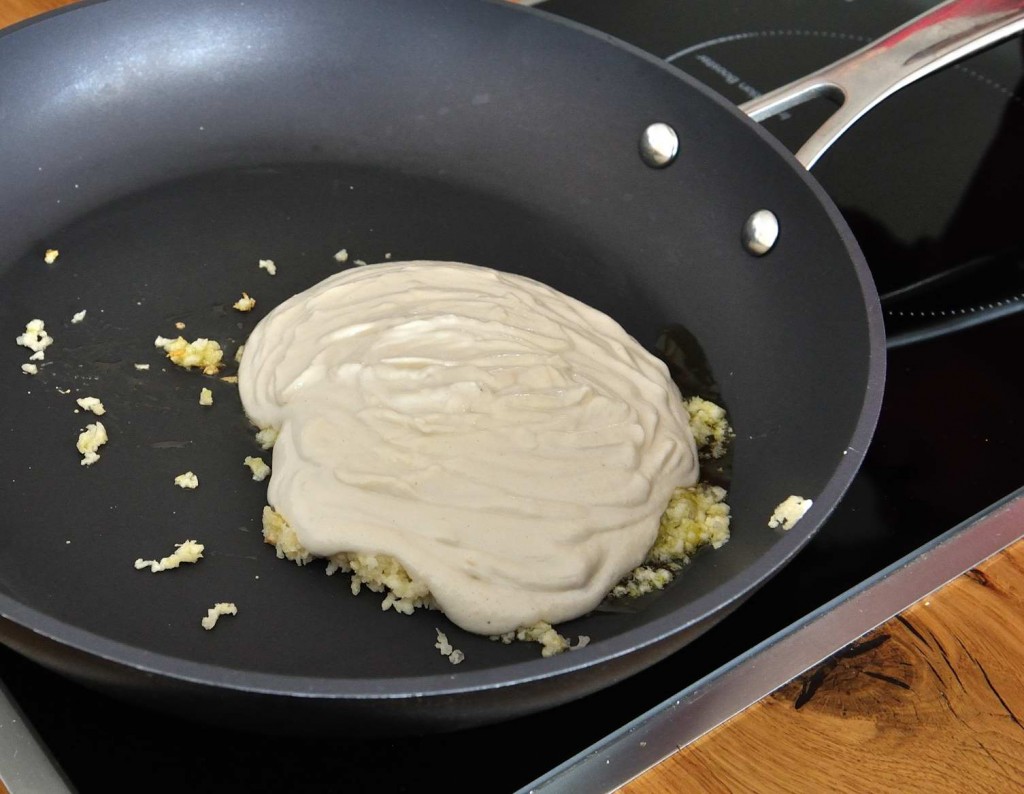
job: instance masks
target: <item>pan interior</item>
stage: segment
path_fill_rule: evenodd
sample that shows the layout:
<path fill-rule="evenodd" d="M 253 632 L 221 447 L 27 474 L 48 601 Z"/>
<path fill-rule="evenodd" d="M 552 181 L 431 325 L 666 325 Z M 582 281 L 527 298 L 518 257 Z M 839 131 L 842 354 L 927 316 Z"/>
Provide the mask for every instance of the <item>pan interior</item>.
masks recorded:
<path fill-rule="evenodd" d="M 787 537 L 766 527 L 772 508 L 792 492 L 815 497 L 831 482 L 862 416 L 872 350 L 862 285 L 834 216 L 798 172 L 753 130 L 694 86 L 626 51 L 535 17 L 480 3 L 345 4 L 308 2 L 309 15 L 284 15 L 270 2 L 250 2 L 215 41 L 201 23 L 211 7 L 195 2 L 188 23 L 160 3 L 127 4 L 116 27 L 99 4 L 51 21 L 55 52 L 76 53 L 77 62 L 58 59 L 33 78 L 29 67 L 0 82 L 0 106 L 15 109 L 0 169 L 7 186 L 0 215 L 0 327 L 1 415 L 5 417 L 3 476 L 7 531 L 0 536 L 0 593 L 57 620 L 142 651 L 234 670 L 326 679 L 387 679 L 450 672 L 433 646 L 437 626 L 467 655 L 459 671 L 487 670 L 538 658 L 536 646 L 499 644 L 458 631 L 436 613 L 381 614 L 378 595 L 349 596 L 347 580 L 277 560 L 258 533 L 265 486 L 251 481 L 241 460 L 259 454 L 233 385 L 170 366 L 153 346 L 155 336 L 214 337 L 232 354 L 261 316 L 285 298 L 339 269 L 333 253 L 346 248 L 351 260 L 455 259 L 530 275 L 604 310 L 651 349 L 662 329 L 679 323 L 693 332 L 706 352 L 737 432 L 731 495 L 735 535 L 722 550 L 701 555 L 672 588 L 633 611 L 596 613 L 561 628 L 596 641 L 578 657 L 587 661 L 698 623 L 746 593 L 806 540 L 829 506 Z M 688 149 L 674 167 L 655 173 L 635 156 L 638 132 L 653 118 L 673 123 Z M 75 414 L 75 397 L 102 398 L 110 441 L 95 467 L 80 467 L 74 439 L 92 415 Z M 780 217 L 784 235 L 770 256 L 756 261 L 738 245 L 739 229 L 749 212 L 768 206 Z M 157 576 L 132 568 L 136 557 L 158 558 L 192 537 L 208 546 L 201 563 Z M 36 316 L 56 339 L 36 377 L 18 372 L 28 353 L 12 340 Z M 235 601 L 240 613 L 207 634 L 198 621 L 218 601 Z M 30 28 L 1 41 L 0 65 L 36 45 Z M 206 30 L 193 52 L 159 59 L 171 24 L 179 44 Z M 202 56 L 216 78 L 198 85 L 181 77 Z M 175 489 L 172 478 L 189 469 L 201 478 L 196 491 Z M 243 316 L 229 308 L 244 290 L 257 299 L 256 310 Z M 383 17 L 393 35 L 370 48 Z M 215 392 L 212 408 L 197 404 L 203 386 Z M 46 247 L 61 251 L 53 266 L 41 261 Z M 275 260 L 276 277 L 258 268 L 259 259 Z M 80 31 L 101 32 L 102 49 Z M 458 4 L 458 25 L 444 16 Z"/>

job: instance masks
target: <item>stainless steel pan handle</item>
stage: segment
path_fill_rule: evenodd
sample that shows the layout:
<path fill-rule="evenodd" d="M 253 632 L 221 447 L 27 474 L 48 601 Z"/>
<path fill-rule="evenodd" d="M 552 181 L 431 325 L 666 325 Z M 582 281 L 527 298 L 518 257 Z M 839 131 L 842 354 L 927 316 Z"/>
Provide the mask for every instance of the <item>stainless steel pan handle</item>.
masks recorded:
<path fill-rule="evenodd" d="M 841 103 L 839 108 L 799 150 L 795 156 L 809 170 L 826 150 L 859 118 L 891 94 L 923 77 L 1024 30 L 1024 0 L 950 0 L 913 19 L 891 33 L 842 59 L 811 74 L 741 105 L 741 109 L 756 121 L 761 121 L 816 97 L 827 96 Z"/>

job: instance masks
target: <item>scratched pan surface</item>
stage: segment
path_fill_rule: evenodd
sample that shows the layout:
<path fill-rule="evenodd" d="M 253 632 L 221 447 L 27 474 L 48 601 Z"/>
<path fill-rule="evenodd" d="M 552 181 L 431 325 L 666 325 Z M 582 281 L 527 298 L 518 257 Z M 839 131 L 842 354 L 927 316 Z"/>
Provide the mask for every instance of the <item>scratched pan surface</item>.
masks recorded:
<path fill-rule="evenodd" d="M 3 531 L 0 535 L 0 633 L 4 642 L 46 666 L 121 697 L 205 719 L 282 730 L 434 731 L 470 726 L 544 709 L 615 683 L 675 651 L 727 614 L 794 555 L 826 519 L 855 473 L 873 429 L 881 395 L 883 354 L 876 295 L 850 234 L 822 190 L 772 139 L 719 98 L 636 50 L 535 12 L 472 0 L 291 3 L 106 0 L 7 31 L 0 43 L 0 419 Z M 460 631 L 436 612 L 382 613 L 379 594 L 350 595 L 346 578 L 278 560 L 259 534 L 266 483 L 253 482 L 241 461 L 258 452 L 233 384 L 171 366 L 152 345 L 156 335 L 211 336 L 232 355 L 261 317 L 281 300 L 343 267 L 332 256 L 344 247 L 353 259 L 455 258 L 535 276 L 608 312 L 652 350 L 664 327 L 683 323 L 703 346 L 737 432 L 732 479 L 733 538 L 722 550 L 701 555 L 667 591 L 632 610 L 596 612 L 560 628 L 593 638 L 588 648 L 543 660 L 534 644 L 504 645 Z M 651 170 L 636 156 L 639 133 L 652 120 L 672 123 L 682 137 L 682 155 L 669 169 Z M 82 467 L 74 442 L 91 415 L 75 412 L 75 397 L 99 396 L 110 438 L 95 466 Z M 744 218 L 763 206 L 779 215 L 783 235 L 769 256 L 754 259 L 738 243 Z M 134 559 L 160 557 L 187 538 L 207 545 L 201 563 L 158 575 L 133 569 Z M 30 351 L 13 343 L 26 322 L 38 316 L 55 339 L 35 377 L 19 371 Z M 792 492 L 816 499 L 812 511 L 788 534 L 766 527 L 774 506 Z M 218 601 L 235 601 L 240 612 L 207 633 L 199 620 Z M 434 649 L 435 627 L 444 630 L 466 660 L 455 668 Z M 201 479 L 195 492 L 174 488 L 173 478 L 190 469 Z M 244 290 L 258 300 L 250 315 L 229 308 Z M 215 393 L 212 408 L 197 404 L 204 385 Z M 275 260 L 276 277 L 258 268 L 259 259 Z M 42 261 L 47 247 L 61 251 L 54 265 Z"/>

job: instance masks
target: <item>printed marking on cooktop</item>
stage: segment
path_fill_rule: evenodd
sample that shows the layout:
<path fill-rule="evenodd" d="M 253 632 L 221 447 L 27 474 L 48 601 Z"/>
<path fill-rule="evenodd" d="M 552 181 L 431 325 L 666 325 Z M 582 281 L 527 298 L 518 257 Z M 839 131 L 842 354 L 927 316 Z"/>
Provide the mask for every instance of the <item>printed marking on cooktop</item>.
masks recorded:
<path fill-rule="evenodd" d="M 740 40 L 759 38 L 803 36 L 807 37 L 828 38 L 853 41 L 865 44 L 871 41 L 871 37 L 828 31 L 780 29 L 776 30 L 753 31 L 727 35 L 695 44 L 681 50 L 666 57 L 666 61 L 670 62 L 703 49 Z"/>
<path fill-rule="evenodd" d="M 705 41 L 683 49 L 669 56 L 665 60 L 670 63 L 686 56 L 697 53 L 696 60 L 728 84 L 741 92 L 750 99 L 755 99 L 763 95 L 763 90 L 752 85 L 710 56 L 700 51 L 723 44 L 753 39 L 792 37 L 810 37 L 852 41 L 861 44 L 869 42 L 870 38 L 864 36 L 840 33 L 832 31 L 810 30 L 778 29 L 774 30 L 752 31 L 728 35 Z M 787 120 L 792 116 L 787 110 L 776 115 L 779 120 Z"/>

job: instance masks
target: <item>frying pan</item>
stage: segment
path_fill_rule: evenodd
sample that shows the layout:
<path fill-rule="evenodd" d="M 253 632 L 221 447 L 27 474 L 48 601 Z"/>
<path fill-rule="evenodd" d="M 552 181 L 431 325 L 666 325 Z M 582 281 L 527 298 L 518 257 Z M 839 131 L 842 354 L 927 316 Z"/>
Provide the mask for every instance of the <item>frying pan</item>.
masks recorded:
<path fill-rule="evenodd" d="M 797 553 L 824 522 L 855 474 L 874 429 L 883 387 L 884 345 L 877 297 L 858 247 L 834 206 L 798 160 L 729 103 L 670 67 L 622 43 L 539 12 L 476 0 L 300 0 L 287 4 L 263 0 L 110 0 L 85 4 L 6 31 L 0 38 L 0 287 L 3 531 L 0 535 L 0 635 L 10 648 L 87 685 L 153 707 L 239 727 L 291 732 L 410 733 L 462 728 L 542 710 L 606 687 L 677 651 L 732 610 Z M 436 612 L 381 614 L 379 595 L 351 596 L 343 578 L 277 560 L 258 532 L 266 490 L 241 466 L 244 456 L 259 454 L 233 384 L 173 367 L 152 344 L 156 335 L 215 338 L 231 353 L 272 306 L 340 268 L 332 254 L 345 247 L 353 260 L 452 259 L 531 275 L 606 311 L 652 350 L 671 338 L 687 355 L 680 364 L 706 376 L 694 389 L 723 400 L 736 431 L 729 472 L 734 535 L 723 549 L 699 555 L 667 591 L 629 606 L 603 609 L 560 627 L 567 636 L 589 635 L 590 646 L 546 659 L 529 643 L 505 645 L 459 631 Z M 92 416 L 76 412 L 76 397 L 99 396 L 110 438 L 97 465 L 82 467 L 74 440 Z M 203 561 L 158 575 L 134 569 L 134 559 L 163 557 L 186 538 L 206 544 Z M 960 31 L 1020 18 L 1021 3 L 959 2 Z M 19 372 L 29 352 L 12 341 L 37 316 L 55 339 L 37 376 Z M 766 525 L 775 506 L 791 493 L 815 499 L 813 509 L 788 533 Z M 750 216 L 765 208 L 778 221 L 778 239 L 743 231 Z M 199 619 L 220 601 L 236 602 L 239 614 L 204 632 Z M 433 648 L 438 627 L 466 657 L 456 668 Z M 643 135 L 654 122 L 672 127 L 677 153 Z M 915 43 L 911 26 L 882 48 L 898 54 Z M 196 491 L 177 490 L 171 480 L 188 469 L 201 479 Z M 244 290 L 258 300 L 246 316 L 229 308 Z M 828 76 L 796 92 L 839 90 Z M 214 406 L 197 405 L 204 385 L 214 391 Z M 259 259 L 275 260 L 276 277 L 257 267 Z M 950 49 L 927 42 L 941 62 Z"/>

